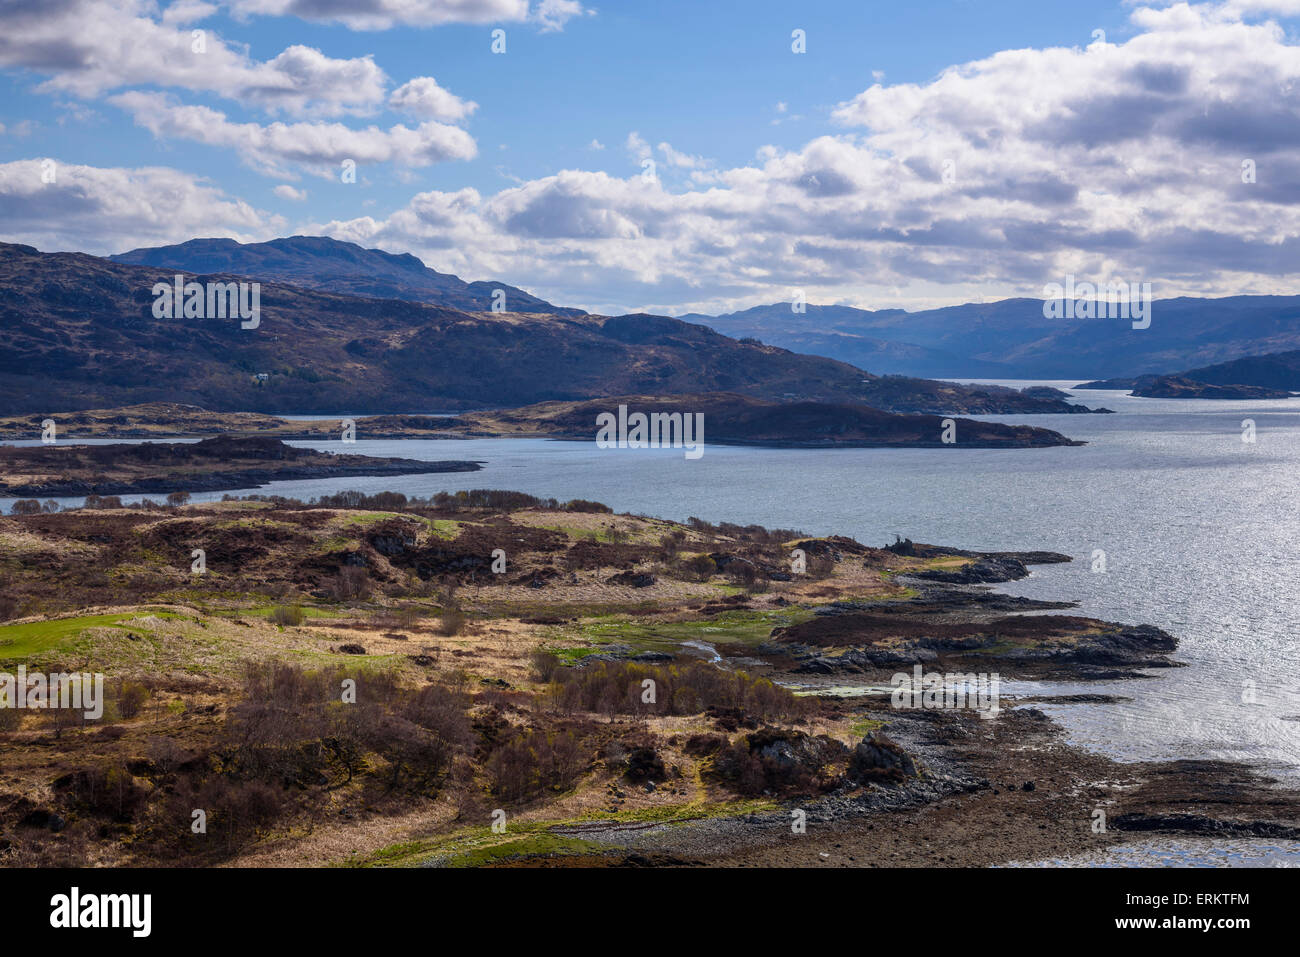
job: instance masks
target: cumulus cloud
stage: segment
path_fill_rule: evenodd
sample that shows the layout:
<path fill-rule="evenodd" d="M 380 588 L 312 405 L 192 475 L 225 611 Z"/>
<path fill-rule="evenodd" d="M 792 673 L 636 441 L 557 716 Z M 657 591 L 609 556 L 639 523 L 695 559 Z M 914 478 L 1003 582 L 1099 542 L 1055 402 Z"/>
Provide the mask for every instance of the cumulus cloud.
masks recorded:
<path fill-rule="evenodd" d="M 310 122 L 260 124 L 231 122 L 224 113 L 207 107 L 177 104 L 164 94 L 131 92 L 115 95 L 110 101 L 131 113 L 136 123 L 161 139 L 177 138 L 235 151 L 247 165 L 267 175 L 286 176 L 297 166 L 322 175 L 335 175 L 345 159 L 363 165 L 388 162 L 407 167 L 422 167 L 450 159 L 471 159 L 477 154 L 474 140 L 459 127 L 430 121 L 413 128 L 399 124 L 385 130 L 373 125 L 363 129 L 353 129 L 338 123 Z"/>
<path fill-rule="evenodd" d="M 383 102 L 388 77 L 369 57 L 334 59 L 311 47 L 294 44 L 266 62 L 256 60 L 210 31 L 186 25 L 207 15 L 208 3 L 172 4 L 158 20 L 156 5 L 148 0 L 9 0 L 0 7 L 0 67 L 23 68 L 48 77 L 39 89 L 90 98 L 118 89 L 148 84 L 214 94 L 262 109 L 300 114 L 334 115 L 370 112 Z"/>
<path fill-rule="evenodd" d="M 308 195 L 306 191 L 298 189 L 288 184 L 282 184 L 276 186 L 273 191 L 275 195 L 283 199 L 296 202 L 301 202 L 306 200 Z"/>
<path fill-rule="evenodd" d="M 411 80 L 394 90 L 387 101 L 390 108 L 421 119 L 429 119 L 454 123 L 464 120 L 477 109 L 477 103 L 464 100 L 441 87 L 433 77 L 419 77 Z"/>
<path fill-rule="evenodd" d="M 201 179 L 170 168 L 102 168 L 37 159 L 28 159 L 0 164 L 0 240 L 34 245 L 46 251 L 74 250 L 104 255 L 142 246 L 180 242 L 199 236 L 233 238 L 242 241 L 261 241 L 283 232 L 285 222 L 228 195 Z"/>

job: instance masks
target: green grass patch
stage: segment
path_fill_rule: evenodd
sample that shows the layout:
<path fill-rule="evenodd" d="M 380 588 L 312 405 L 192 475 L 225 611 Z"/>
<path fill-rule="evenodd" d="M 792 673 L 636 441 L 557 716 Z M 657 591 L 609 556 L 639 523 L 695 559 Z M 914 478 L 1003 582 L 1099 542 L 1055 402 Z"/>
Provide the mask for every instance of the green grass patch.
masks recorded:
<path fill-rule="evenodd" d="M 0 660 L 21 660 L 39 653 L 45 653 L 93 628 L 112 627 L 130 630 L 120 623 L 150 616 L 161 619 L 172 619 L 184 617 L 175 612 L 155 611 L 146 608 L 138 612 L 86 616 L 0 626 Z"/>
<path fill-rule="evenodd" d="M 622 811 L 612 814 L 594 814 L 571 820 L 530 822 L 510 825 L 506 833 L 494 834 L 489 827 L 467 829 L 444 836 L 393 844 L 365 857 L 354 857 L 345 862 L 345 866 L 376 867 L 409 867 L 436 860 L 445 866 L 456 868 L 488 866 L 518 858 L 552 855 L 609 854 L 625 850 L 615 842 L 586 840 L 578 834 L 556 832 L 561 828 L 594 823 L 646 823 L 681 824 L 700 819 L 743 815 L 774 810 L 779 806 L 772 800 L 746 800 L 729 802 L 703 802 Z"/>

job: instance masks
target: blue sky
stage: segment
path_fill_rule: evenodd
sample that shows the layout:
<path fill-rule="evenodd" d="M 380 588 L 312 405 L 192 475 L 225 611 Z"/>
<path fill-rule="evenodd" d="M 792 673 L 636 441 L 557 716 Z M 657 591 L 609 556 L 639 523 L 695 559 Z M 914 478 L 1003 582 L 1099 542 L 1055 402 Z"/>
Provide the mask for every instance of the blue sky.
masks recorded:
<path fill-rule="evenodd" d="M 419 255 L 433 268 L 519 284 L 551 299 L 602 311 L 717 311 L 787 298 L 797 288 L 814 301 L 914 307 L 1030 293 L 1066 275 L 1151 280 L 1164 295 L 1294 291 L 1298 144 L 1279 133 L 1300 114 L 1294 0 L 1247 0 L 1221 4 L 742 2 L 581 3 L 575 0 L 358 0 L 367 21 L 334 22 L 324 0 L 11 0 L 0 12 L 0 239 L 103 254 L 212 234 L 248 241 L 307 231 Z M 357 183 L 340 182 L 338 162 L 356 148 Z M 58 182 L 31 182 L 43 159 L 58 163 Z M 1246 184 L 1237 170 L 1248 159 L 1266 174 Z M 806 31 L 807 53 L 791 53 L 791 30 Z M 492 30 L 505 30 L 506 54 L 491 53 Z M 193 29 L 205 31 L 202 57 L 189 50 Z M 646 155 L 655 162 L 653 180 L 641 176 Z"/>

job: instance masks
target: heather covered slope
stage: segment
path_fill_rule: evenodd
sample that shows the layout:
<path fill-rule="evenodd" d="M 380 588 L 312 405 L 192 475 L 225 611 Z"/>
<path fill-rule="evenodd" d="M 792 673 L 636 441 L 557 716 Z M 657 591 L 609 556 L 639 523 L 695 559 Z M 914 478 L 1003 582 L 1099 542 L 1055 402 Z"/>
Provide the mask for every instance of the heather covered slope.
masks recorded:
<path fill-rule="evenodd" d="M 154 283 L 173 281 L 174 270 L 124 265 L 77 253 L 45 254 L 25 245 L 0 244 L 0 318 L 7 344 L 0 358 L 0 410 L 10 413 L 47 413 L 155 402 L 181 402 L 219 411 L 380 413 L 510 407 L 550 400 L 579 400 L 612 395 L 728 391 L 770 399 L 863 403 L 890 410 L 954 413 L 1068 412 L 1067 403 L 1030 397 L 1007 389 L 997 394 L 939 383 L 881 379 L 845 363 L 732 339 L 704 327 L 665 317 L 471 313 L 419 303 L 344 295 L 261 281 L 261 322 L 254 330 L 228 319 L 156 319 L 152 308 Z M 230 282 L 241 277 L 217 274 L 199 279 Z"/>

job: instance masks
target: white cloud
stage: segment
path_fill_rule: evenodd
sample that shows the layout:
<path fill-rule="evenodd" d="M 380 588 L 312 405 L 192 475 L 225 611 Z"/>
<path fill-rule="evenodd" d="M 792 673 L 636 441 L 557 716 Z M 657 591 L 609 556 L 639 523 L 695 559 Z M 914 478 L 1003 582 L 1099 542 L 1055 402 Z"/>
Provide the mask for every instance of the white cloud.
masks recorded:
<path fill-rule="evenodd" d="M 208 18 L 217 12 L 219 8 L 217 4 L 208 2 L 204 0 L 174 0 L 163 9 L 162 17 L 163 23 L 174 24 L 187 24 L 196 23 Z"/>
<path fill-rule="evenodd" d="M 237 16 L 293 16 L 305 20 L 340 23 L 354 30 L 385 30 L 398 25 L 421 27 L 437 26 L 454 23 L 488 24 L 532 21 L 545 32 L 562 29 L 567 20 L 586 12 L 578 0 L 541 0 L 530 7 L 528 0 L 350 0 L 346 4 L 334 0 L 228 0 L 228 5 Z"/>
<path fill-rule="evenodd" d="M 651 158 L 653 152 L 651 146 L 635 130 L 629 133 L 625 143 L 625 147 L 634 160 L 640 161 Z"/>
<path fill-rule="evenodd" d="M 198 236 L 234 238 L 244 242 L 269 239 L 284 230 L 284 219 L 266 214 L 189 174 L 165 167 L 107 168 L 55 163 L 53 183 L 45 182 L 42 175 L 46 168 L 39 158 L 0 164 L 0 240 L 34 245 L 46 251 L 73 250 L 103 255 L 142 246 L 181 242 Z"/>
<path fill-rule="evenodd" d="M 541 27 L 542 32 L 561 31 L 568 20 L 581 15 L 595 12 L 584 8 L 579 0 L 541 0 L 535 6 L 530 15 L 530 19 Z"/>
<path fill-rule="evenodd" d="M 388 102 L 390 108 L 416 117 L 454 123 L 465 119 L 477 109 L 477 103 L 464 100 L 441 87 L 433 77 L 419 77 L 411 80 L 396 89 L 390 96 Z"/>
<path fill-rule="evenodd" d="M 181 105 L 158 93 L 131 92 L 115 95 L 109 101 L 131 113 L 137 125 L 149 130 L 160 139 L 179 138 L 235 151 L 247 165 L 267 175 L 284 176 L 294 167 L 303 167 L 322 175 L 335 176 L 342 162 L 349 159 L 360 165 L 390 162 L 404 167 L 422 167 L 450 159 L 471 159 L 477 154 L 474 140 L 461 128 L 430 121 L 413 128 L 398 124 L 386 130 L 373 126 L 357 130 L 338 123 L 309 122 L 260 124 L 231 122 L 223 113 L 204 106 Z"/>
<path fill-rule="evenodd" d="M 275 195 L 283 199 L 295 202 L 301 202 L 306 200 L 308 196 L 307 191 L 298 189 L 288 184 L 282 184 L 276 186 L 273 191 Z"/>
<path fill-rule="evenodd" d="M 149 0 L 9 0 L 0 7 L 0 67 L 24 68 L 49 78 L 38 89 L 90 98 L 121 88 L 148 84 L 214 94 L 273 112 L 322 115 L 370 112 L 383 103 L 387 77 L 369 56 L 346 59 L 327 58 L 321 51 L 302 45 L 290 46 L 269 61 L 257 61 L 210 30 L 202 29 L 202 53 L 189 27 L 155 19 L 157 7 Z M 198 17 L 203 4 L 184 6 L 178 16 Z"/>
<path fill-rule="evenodd" d="M 711 161 L 700 157 L 684 153 L 674 149 L 668 142 L 662 142 L 657 145 L 668 166 L 687 169 L 699 169 L 710 165 Z"/>

